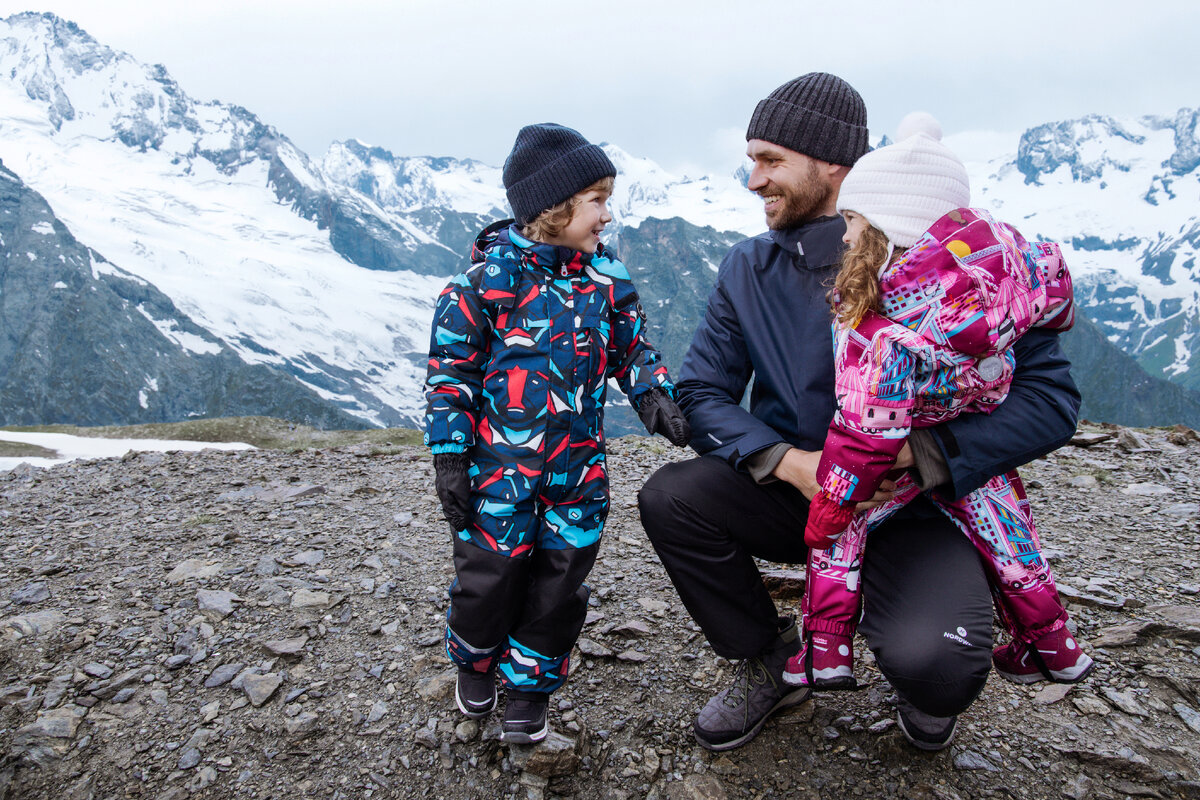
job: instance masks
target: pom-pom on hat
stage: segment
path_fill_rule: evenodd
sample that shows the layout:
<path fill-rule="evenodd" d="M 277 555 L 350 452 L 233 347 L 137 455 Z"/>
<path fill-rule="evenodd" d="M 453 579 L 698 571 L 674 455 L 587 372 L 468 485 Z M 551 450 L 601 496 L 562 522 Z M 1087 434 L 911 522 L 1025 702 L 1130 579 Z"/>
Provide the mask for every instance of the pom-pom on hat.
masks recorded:
<path fill-rule="evenodd" d="M 829 163 L 850 166 L 869 149 L 866 108 L 861 96 L 849 83 L 830 73 L 812 72 L 792 80 L 776 89 L 756 106 L 746 133 L 746 140 L 761 139 Z"/>
<path fill-rule="evenodd" d="M 838 212 L 851 211 L 858 213 L 883 232 L 895 247 L 908 248 L 938 219 L 950 211 L 970 204 L 970 191 L 966 170 L 961 160 L 941 142 L 942 130 L 936 119 L 926 112 L 913 112 L 903 119 L 897 131 L 897 142 L 868 153 L 858 160 L 842 183 L 836 205 Z"/>
<path fill-rule="evenodd" d="M 616 168 L 601 147 L 590 143 L 575 130 L 552 122 L 525 126 L 518 134 L 514 146 L 505 163 L 502 176 L 507 196 L 517 222 L 523 226 L 551 207 L 567 199 L 603 178 L 616 176 Z"/>

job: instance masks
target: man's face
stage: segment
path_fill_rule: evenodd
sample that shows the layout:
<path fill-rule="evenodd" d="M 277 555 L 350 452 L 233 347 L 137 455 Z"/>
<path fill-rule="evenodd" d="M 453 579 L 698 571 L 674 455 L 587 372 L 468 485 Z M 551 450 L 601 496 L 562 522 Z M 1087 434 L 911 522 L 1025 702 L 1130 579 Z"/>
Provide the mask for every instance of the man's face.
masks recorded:
<path fill-rule="evenodd" d="M 747 154 L 753 165 L 747 185 L 749 189 L 763 198 L 767 226 L 774 231 L 792 228 L 817 217 L 834 213 L 834 205 L 837 189 L 823 162 L 806 155 L 760 139 L 748 141 Z"/>

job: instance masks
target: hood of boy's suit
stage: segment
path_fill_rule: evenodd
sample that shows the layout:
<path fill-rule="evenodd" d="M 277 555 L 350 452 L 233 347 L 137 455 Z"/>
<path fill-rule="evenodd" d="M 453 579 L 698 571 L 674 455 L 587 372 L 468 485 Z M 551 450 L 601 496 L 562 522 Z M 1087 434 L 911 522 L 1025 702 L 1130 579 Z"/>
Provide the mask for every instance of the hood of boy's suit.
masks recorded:
<path fill-rule="evenodd" d="M 523 236 L 514 220 L 508 219 L 493 223 L 480 232 L 474 242 L 471 254 L 471 263 L 481 263 L 491 256 L 516 261 L 526 268 L 538 268 L 570 274 L 581 271 L 595 260 L 616 261 L 616 256 L 601 242 L 595 254 L 585 253 L 562 246 L 533 241 Z"/>
<path fill-rule="evenodd" d="M 1034 248 L 1011 226 L 978 209 L 959 208 L 941 217 L 898 259 L 881 272 L 880 283 L 886 316 L 962 353 L 981 358 L 1007 348 L 1013 337 L 997 330 L 999 325 L 1019 334 L 1028 328 L 1039 310 L 1031 307 L 1040 293 L 1043 304 L 1045 292 L 1038 279 Z M 996 319 L 994 308 L 1004 308 L 1007 321 Z"/>

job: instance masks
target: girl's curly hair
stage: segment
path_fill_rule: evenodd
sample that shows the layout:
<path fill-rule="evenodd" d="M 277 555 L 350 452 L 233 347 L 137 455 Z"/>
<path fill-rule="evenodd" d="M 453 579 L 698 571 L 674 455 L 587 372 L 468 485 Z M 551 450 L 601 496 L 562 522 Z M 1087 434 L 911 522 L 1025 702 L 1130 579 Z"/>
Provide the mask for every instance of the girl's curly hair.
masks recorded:
<path fill-rule="evenodd" d="M 880 268 L 888 257 L 888 239 L 882 231 L 873 226 L 867 226 L 855 245 L 846 250 L 843 255 L 840 269 L 836 276 L 830 298 L 839 324 L 849 327 L 855 327 L 868 311 L 880 311 L 880 289 L 878 276 Z M 904 251 L 898 248 L 893 255 L 893 260 Z"/>
<path fill-rule="evenodd" d="M 611 194 L 615 183 L 613 177 L 605 177 L 589 186 L 567 199 L 542 212 L 522 229 L 521 234 L 532 241 L 544 242 L 559 235 L 573 219 L 575 207 L 579 204 L 579 195 L 592 191 L 601 191 Z"/>

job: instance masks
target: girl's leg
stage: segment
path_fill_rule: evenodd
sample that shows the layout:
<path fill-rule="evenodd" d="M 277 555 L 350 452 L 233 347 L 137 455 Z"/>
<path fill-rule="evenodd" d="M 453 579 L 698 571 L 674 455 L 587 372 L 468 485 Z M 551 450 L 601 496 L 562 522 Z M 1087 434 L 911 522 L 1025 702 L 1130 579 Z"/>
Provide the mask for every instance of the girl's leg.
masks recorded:
<path fill-rule="evenodd" d="M 972 542 L 983 557 L 1000 617 L 1015 639 L 1029 643 L 1064 626 L 1067 614 L 1058 595 L 1051 572 L 1041 553 L 1040 543 L 1022 483 L 1015 471 L 991 479 L 982 487 L 953 502 L 934 497 L 934 501 Z"/>
<path fill-rule="evenodd" d="M 1067 613 L 1059 597 L 1048 565 L 1042 556 L 1039 540 L 1023 485 L 1014 471 L 991 479 L 981 488 L 955 502 L 938 501 L 939 506 L 968 536 L 983 556 L 999 615 L 1013 638 L 1012 642 L 995 650 L 993 658 L 997 671 L 1006 679 L 1027 684 L 1043 679 L 1070 683 L 1080 681 L 1093 669 L 1092 659 L 1082 652 L 1074 638 L 1066 628 Z"/>
<path fill-rule="evenodd" d="M 803 643 L 801 651 L 789 661 L 784 680 L 793 685 L 809 685 L 816 689 L 854 689 L 857 685 L 853 675 L 853 639 L 861 605 L 861 565 L 867 534 L 914 498 L 919 492 L 911 479 L 904 475 L 898 483 L 896 493 L 891 501 L 866 513 L 857 515 L 838 541 L 827 550 L 809 552 L 805 590 L 802 604 L 803 626 Z"/>

